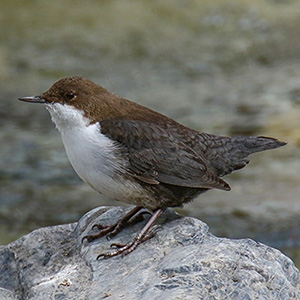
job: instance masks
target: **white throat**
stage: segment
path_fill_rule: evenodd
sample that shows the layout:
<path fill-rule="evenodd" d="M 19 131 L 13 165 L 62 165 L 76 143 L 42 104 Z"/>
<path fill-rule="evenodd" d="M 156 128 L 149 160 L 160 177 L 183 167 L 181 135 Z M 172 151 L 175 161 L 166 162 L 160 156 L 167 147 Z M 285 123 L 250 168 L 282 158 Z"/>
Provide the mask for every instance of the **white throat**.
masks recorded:
<path fill-rule="evenodd" d="M 84 112 L 73 107 L 73 106 L 65 104 L 64 105 L 59 103 L 54 103 L 52 104 L 47 104 L 46 107 L 48 111 L 49 111 L 53 122 L 55 123 L 56 127 L 61 133 L 67 130 L 71 130 L 74 127 L 85 127 L 89 125 L 90 121 L 85 117 L 84 116 Z"/>
<path fill-rule="evenodd" d="M 118 145 L 106 136 L 101 133 L 100 123 L 90 124 L 90 120 L 85 117 L 83 111 L 77 109 L 69 105 L 63 105 L 59 103 L 54 103 L 46 106 L 51 115 L 52 119 L 62 136 L 64 146 L 70 161 L 75 171 L 82 179 L 96 190 L 107 195 L 111 193 L 113 182 L 116 175 L 125 171 L 125 162 L 120 158 Z"/>

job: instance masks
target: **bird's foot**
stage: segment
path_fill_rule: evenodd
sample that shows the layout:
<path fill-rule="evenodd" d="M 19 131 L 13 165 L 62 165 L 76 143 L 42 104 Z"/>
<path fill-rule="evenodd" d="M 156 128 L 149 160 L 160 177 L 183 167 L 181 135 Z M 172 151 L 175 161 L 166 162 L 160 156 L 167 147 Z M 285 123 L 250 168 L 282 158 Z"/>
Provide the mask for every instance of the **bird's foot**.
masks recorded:
<path fill-rule="evenodd" d="M 123 257 L 128 254 L 135 250 L 138 245 L 150 239 L 155 236 L 157 232 L 161 227 L 160 226 L 156 226 L 152 228 L 145 234 L 142 236 L 140 233 L 137 237 L 136 236 L 132 242 L 126 244 L 122 244 L 114 243 L 109 246 L 111 247 L 115 247 L 116 249 L 115 251 L 107 252 L 108 253 L 103 253 L 97 256 L 97 261 L 101 258 L 105 259 L 120 255 Z"/>
<path fill-rule="evenodd" d="M 132 210 L 122 218 L 112 225 L 108 225 L 94 224 L 92 228 L 94 230 L 96 227 L 99 231 L 100 232 L 93 234 L 84 236 L 82 239 L 82 243 L 85 239 L 89 242 L 90 242 L 103 236 L 106 235 L 106 236 L 108 240 L 119 233 L 124 228 L 127 226 L 130 226 L 139 222 L 143 220 L 143 216 L 146 214 L 151 214 L 147 211 L 144 211 L 137 214 L 137 212 L 142 208 L 140 207 L 136 207 Z"/>
<path fill-rule="evenodd" d="M 82 239 L 82 243 L 85 240 L 89 241 L 87 242 L 92 242 L 92 241 L 101 237 L 109 233 L 114 231 L 118 225 L 119 221 L 118 222 L 112 225 L 108 225 L 106 226 L 98 224 L 93 225 L 92 229 L 96 229 L 95 228 L 99 229 L 99 232 L 94 234 L 84 236 Z M 121 232 L 121 229 L 120 230 Z"/>

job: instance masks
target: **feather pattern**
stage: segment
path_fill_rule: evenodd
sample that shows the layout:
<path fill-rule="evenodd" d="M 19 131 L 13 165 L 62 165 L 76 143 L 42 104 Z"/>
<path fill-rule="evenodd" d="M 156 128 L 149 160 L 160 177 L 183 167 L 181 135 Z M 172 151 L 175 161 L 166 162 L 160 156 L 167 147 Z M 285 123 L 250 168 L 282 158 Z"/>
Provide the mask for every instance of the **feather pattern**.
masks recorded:
<path fill-rule="evenodd" d="M 203 158 L 185 143 L 177 139 L 169 132 L 157 125 L 141 121 L 134 121 L 113 119 L 100 122 L 101 126 L 101 132 L 122 145 L 126 150 L 128 154 L 130 171 L 134 173 L 137 178 L 147 183 L 157 184 L 159 182 L 178 186 L 196 188 L 214 188 L 226 190 L 230 189 L 229 185 L 207 168 L 206 164 Z"/>

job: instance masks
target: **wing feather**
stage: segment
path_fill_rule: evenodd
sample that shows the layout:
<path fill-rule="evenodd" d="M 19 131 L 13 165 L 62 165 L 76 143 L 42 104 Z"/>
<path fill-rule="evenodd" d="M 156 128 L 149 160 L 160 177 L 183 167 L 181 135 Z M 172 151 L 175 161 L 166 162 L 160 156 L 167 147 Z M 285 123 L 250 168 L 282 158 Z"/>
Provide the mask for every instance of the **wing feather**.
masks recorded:
<path fill-rule="evenodd" d="M 171 133 L 161 126 L 152 123 L 136 120 L 130 120 L 115 119 L 111 120 L 105 120 L 100 122 L 101 128 L 101 132 L 120 144 L 127 153 L 128 159 L 128 168 L 135 178 L 149 184 L 155 184 L 164 183 L 178 186 L 196 188 L 214 188 L 226 190 L 230 190 L 229 185 L 210 170 L 208 168 L 203 158 L 190 147 L 183 142 L 175 138 Z"/>

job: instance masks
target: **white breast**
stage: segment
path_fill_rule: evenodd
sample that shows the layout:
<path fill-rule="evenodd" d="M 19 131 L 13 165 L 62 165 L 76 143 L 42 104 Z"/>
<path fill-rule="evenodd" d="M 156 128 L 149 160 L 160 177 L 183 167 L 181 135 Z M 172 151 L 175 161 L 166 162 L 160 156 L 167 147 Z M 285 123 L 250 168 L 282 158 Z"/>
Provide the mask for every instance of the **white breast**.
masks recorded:
<path fill-rule="evenodd" d="M 89 125 L 89 120 L 83 116 L 83 112 L 69 105 L 64 105 L 57 103 L 47 105 L 53 121 L 60 132 L 62 136 L 63 142 L 69 159 L 76 173 L 87 183 L 97 191 L 117 200 L 131 202 L 129 198 L 134 198 L 132 195 L 137 193 L 140 188 L 139 184 L 125 180 L 121 174 L 125 173 L 126 163 L 125 159 L 120 157 L 120 151 L 118 145 L 106 136 L 101 133 L 99 123 Z"/>

